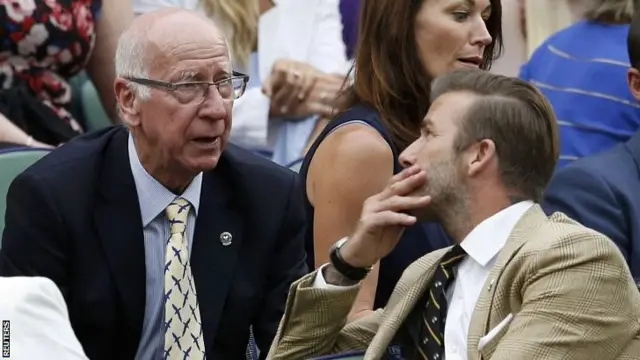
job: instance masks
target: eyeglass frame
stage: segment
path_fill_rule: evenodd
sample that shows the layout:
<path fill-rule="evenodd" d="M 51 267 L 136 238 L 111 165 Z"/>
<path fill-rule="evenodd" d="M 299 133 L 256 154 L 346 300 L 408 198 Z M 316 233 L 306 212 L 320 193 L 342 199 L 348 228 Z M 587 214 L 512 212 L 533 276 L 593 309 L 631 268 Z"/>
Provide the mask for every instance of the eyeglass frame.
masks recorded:
<path fill-rule="evenodd" d="M 220 94 L 219 86 L 222 82 L 231 81 L 238 78 L 243 80 L 243 85 L 241 94 L 239 96 L 228 99 L 223 98 L 223 100 L 235 100 L 241 97 L 245 91 L 250 78 L 250 76 L 241 72 L 233 71 L 231 77 L 212 82 L 206 81 L 187 81 L 171 82 L 146 78 L 130 77 L 125 77 L 125 79 L 134 83 L 141 85 L 173 92 L 179 89 L 178 87 L 182 85 L 208 85 L 207 91 L 204 95 L 203 102 L 208 92 L 208 91 L 211 86 L 215 86 Z"/>

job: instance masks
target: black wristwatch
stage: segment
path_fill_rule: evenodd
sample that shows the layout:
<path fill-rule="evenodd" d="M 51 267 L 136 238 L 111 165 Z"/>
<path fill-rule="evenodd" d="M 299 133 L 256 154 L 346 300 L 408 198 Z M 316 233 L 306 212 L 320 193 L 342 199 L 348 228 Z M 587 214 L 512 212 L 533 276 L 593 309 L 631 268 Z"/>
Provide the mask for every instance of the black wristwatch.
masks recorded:
<path fill-rule="evenodd" d="M 332 247 L 330 251 L 330 261 L 334 268 L 341 274 L 347 278 L 353 281 L 360 281 L 365 278 L 370 271 L 372 267 L 365 268 L 361 268 L 355 267 L 347 263 L 342 257 L 340 253 L 340 248 L 346 243 L 347 239 L 345 236 L 345 238 L 338 240 Z"/>

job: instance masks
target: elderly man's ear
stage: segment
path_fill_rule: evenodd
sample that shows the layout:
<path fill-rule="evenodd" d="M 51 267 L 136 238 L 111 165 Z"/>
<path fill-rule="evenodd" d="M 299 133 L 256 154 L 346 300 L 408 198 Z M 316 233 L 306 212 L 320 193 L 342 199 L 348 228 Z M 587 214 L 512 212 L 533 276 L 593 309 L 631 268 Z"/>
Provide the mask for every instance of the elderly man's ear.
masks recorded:
<path fill-rule="evenodd" d="M 139 103 L 140 101 L 127 81 L 123 79 L 116 79 L 114 86 L 115 95 L 117 100 L 117 105 L 119 109 L 121 119 L 124 124 L 130 127 L 137 126 L 139 125 Z"/>

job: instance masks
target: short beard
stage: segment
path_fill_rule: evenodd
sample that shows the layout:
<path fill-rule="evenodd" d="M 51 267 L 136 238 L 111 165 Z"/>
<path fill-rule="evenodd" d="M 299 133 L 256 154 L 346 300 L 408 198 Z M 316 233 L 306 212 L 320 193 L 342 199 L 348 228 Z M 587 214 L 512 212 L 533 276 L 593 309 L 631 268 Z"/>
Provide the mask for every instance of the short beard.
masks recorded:
<path fill-rule="evenodd" d="M 415 214 L 420 222 L 440 222 L 447 227 L 454 227 L 453 231 L 467 223 L 469 218 L 469 200 L 468 191 L 464 183 L 462 176 L 462 170 L 457 167 L 459 161 L 455 156 L 447 161 L 441 161 L 432 165 L 427 170 L 428 179 L 426 188 L 422 190 L 420 195 L 431 195 L 432 199 L 430 203 L 426 208 L 416 211 Z"/>

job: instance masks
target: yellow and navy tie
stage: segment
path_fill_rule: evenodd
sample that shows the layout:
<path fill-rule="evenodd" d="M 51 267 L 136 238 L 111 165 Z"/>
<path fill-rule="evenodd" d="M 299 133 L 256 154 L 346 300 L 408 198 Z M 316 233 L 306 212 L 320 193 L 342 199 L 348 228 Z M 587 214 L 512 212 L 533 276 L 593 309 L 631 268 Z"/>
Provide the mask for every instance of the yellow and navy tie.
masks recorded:
<path fill-rule="evenodd" d="M 191 207 L 190 203 L 185 199 L 178 197 L 166 208 L 165 212 L 170 225 L 170 231 L 171 235 L 166 245 L 164 276 L 164 360 L 184 360 L 189 359 L 200 360 L 205 359 L 205 354 L 200 313 L 197 298 L 195 285 L 191 271 L 188 245 L 186 232 L 188 215 Z"/>
<path fill-rule="evenodd" d="M 417 346 L 418 351 L 423 359 L 432 360 L 442 360 L 444 357 L 444 343 L 445 321 L 447 313 L 447 305 L 446 292 L 454 280 L 455 276 L 455 267 L 468 255 L 459 245 L 455 245 L 443 257 L 440 261 L 435 271 L 430 285 L 427 289 L 427 293 L 425 294 L 426 304 L 422 313 L 419 342 Z"/>

